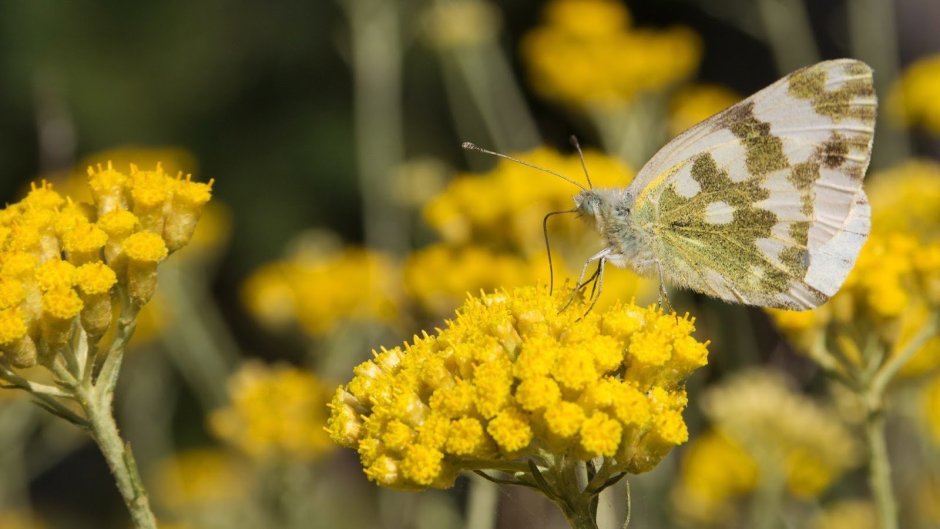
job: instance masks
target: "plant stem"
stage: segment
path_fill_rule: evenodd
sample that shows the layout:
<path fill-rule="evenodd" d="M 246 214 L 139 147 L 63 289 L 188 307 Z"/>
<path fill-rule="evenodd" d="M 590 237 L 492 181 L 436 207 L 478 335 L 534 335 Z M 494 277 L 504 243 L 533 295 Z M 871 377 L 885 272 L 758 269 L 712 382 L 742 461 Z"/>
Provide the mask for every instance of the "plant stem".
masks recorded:
<path fill-rule="evenodd" d="M 470 488 L 467 509 L 466 529 L 494 529 L 496 525 L 496 517 L 499 497 L 497 485 L 477 475 L 470 477 Z"/>
<path fill-rule="evenodd" d="M 879 409 L 869 409 L 866 419 L 865 431 L 869 452 L 869 481 L 876 508 L 879 529 L 898 529 L 897 508 L 893 493 L 891 481 L 891 472 L 885 436 L 885 418 L 883 412 Z"/>
<path fill-rule="evenodd" d="M 157 529 L 156 520 L 150 508 L 148 496 L 142 484 L 136 462 L 130 449 L 120 437 L 111 409 L 110 399 L 102 399 L 94 387 L 85 386 L 79 392 L 84 410 L 89 421 L 93 435 L 116 481 L 119 490 L 131 515 L 136 529 Z"/>

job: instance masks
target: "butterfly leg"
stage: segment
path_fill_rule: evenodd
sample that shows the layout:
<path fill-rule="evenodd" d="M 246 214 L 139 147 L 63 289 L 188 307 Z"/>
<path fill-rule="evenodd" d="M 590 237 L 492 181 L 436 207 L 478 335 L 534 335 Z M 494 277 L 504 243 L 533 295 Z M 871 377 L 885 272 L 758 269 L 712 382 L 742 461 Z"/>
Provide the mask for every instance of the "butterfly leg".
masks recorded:
<path fill-rule="evenodd" d="M 668 294 L 666 290 L 664 276 L 660 261 L 656 260 L 655 262 L 659 280 L 659 306 L 669 312 L 675 312 L 675 311 L 668 299 Z"/>
<path fill-rule="evenodd" d="M 603 280 L 604 266 L 607 260 L 607 257 L 603 257 L 598 260 L 598 267 L 595 274 L 597 279 L 592 288 L 590 305 L 581 317 L 582 318 L 586 317 L 595 306 L 601 295 L 603 284 Z M 596 295 L 594 294 L 596 289 Z"/>
<path fill-rule="evenodd" d="M 595 281 L 598 275 L 602 270 L 602 266 L 598 266 L 597 270 L 585 281 L 585 276 L 589 267 L 593 262 L 606 259 L 612 252 L 612 248 L 606 248 L 592 256 L 586 260 L 583 266 L 576 285 L 573 290 L 571 296 L 559 312 L 562 312 L 568 308 L 574 300 L 578 293 L 589 283 Z M 593 290 L 592 295 L 593 298 Z"/>

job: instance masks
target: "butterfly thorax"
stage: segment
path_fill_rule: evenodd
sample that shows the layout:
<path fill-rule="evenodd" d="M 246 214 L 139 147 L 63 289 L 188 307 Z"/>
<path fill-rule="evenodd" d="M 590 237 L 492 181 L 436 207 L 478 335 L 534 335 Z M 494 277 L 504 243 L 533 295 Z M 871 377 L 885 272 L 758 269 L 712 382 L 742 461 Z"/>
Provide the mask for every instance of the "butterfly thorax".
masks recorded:
<path fill-rule="evenodd" d="M 651 234 L 637 222 L 637 218 L 633 213 L 634 197 L 624 189 L 591 189 L 577 194 L 574 199 L 578 213 L 601 234 L 612 251 L 609 261 L 620 266 L 629 266 L 640 274 L 649 275 L 654 268 L 656 259 L 651 246 Z"/>

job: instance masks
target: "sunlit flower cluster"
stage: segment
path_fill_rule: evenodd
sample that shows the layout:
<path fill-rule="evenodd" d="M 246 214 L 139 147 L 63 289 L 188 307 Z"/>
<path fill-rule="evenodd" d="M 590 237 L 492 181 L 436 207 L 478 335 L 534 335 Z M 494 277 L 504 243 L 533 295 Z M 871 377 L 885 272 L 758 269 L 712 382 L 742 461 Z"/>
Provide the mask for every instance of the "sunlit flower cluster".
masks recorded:
<path fill-rule="evenodd" d="M 721 522 L 733 514 L 732 500 L 754 491 L 762 480 L 781 479 L 793 496 L 801 498 L 817 497 L 846 471 L 858 463 L 861 451 L 852 435 L 833 411 L 821 407 L 812 399 L 792 390 L 782 376 L 768 371 L 748 371 L 735 376 L 732 380 L 707 392 L 704 399 L 704 409 L 712 424 L 711 431 L 695 438 L 686 452 L 682 464 L 680 483 L 674 493 L 677 508 L 691 518 L 699 521 Z"/>
<path fill-rule="evenodd" d="M 50 366 L 59 349 L 66 345 L 75 332 L 86 333 L 91 339 L 100 339 L 111 326 L 114 315 L 112 288 L 118 284 L 127 304 L 138 308 L 148 302 L 155 293 L 157 264 L 190 241 L 202 208 L 211 197 L 211 185 L 165 174 L 159 165 L 153 170 L 141 170 L 132 164 L 127 174 L 110 165 L 88 168 L 88 180 L 94 204 L 75 202 L 62 196 L 45 183 L 35 185 L 24 199 L 0 211 L 0 349 L 3 361 L 17 367 L 27 367 L 39 362 Z"/>
<path fill-rule="evenodd" d="M 567 297 L 551 297 L 544 288 L 524 287 L 469 299 L 446 328 L 433 335 L 416 336 L 411 344 L 377 353 L 374 359 L 357 366 L 353 380 L 338 389 L 331 404 L 330 434 L 337 443 L 358 450 L 367 477 L 381 485 L 398 488 L 449 487 L 459 471 L 467 469 L 526 469 L 527 460 L 550 468 L 564 459 L 584 461 L 603 456 L 613 471 L 636 473 L 650 470 L 674 447 L 686 441 L 688 434 L 681 414 L 687 402 L 683 381 L 707 361 L 706 345 L 692 338 L 693 321 L 629 304 L 585 314 L 580 303 L 561 311 Z"/>
<path fill-rule="evenodd" d="M 306 251 L 279 261 L 268 263 L 256 269 L 243 285 L 242 298 L 249 311 L 263 323 L 277 329 L 296 325 L 310 335 L 319 336 L 328 334 L 344 321 L 391 321 L 396 315 L 396 292 L 397 272 L 388 258 L 378 252 L 357 248 L 348 248 L 338 251 Z"/>
<path fill-rule="evenodd" d="M 229 380 L 230 405 L 213 413 L 208 421 L 214 434 L 251 456 L 261 459 L 272 458 L 285 458 L 293 460 L 309 460 L 321 455 L 333 447 L 324 428 L 327 418 L 327 404 L 331 390 L 320 379 L 310 372 L 287 366 L 268 367 L 258 363 L 247 363 Z"/>
<path fill-rule="evenodd" d="M 546 97 L 577 105 L 621 105 L 629 103 L 640 93 L 669 87 L 690 76 L 698 66 L 701 54 L 701 45 L 698 36 L 686 28 L 651 29 L 631 27 L 630 14 L 622 3 L 612 0 L 554 0 L 545 7 L 543 24 L 525 35 L 521 49 L 522 57 L 529 71 L 532 85 Z"/>
<path fill-rule="evenodd" d="M 888 99 L 888 109 L 897 119 L 909 125 L 920 126 L 933 133 L 940 133 L 940 100 L 935 96 L 940 90 L 940 55 L 934 55 L 920 59 L 909 66 L 899 80 L 895 82 Z"/>
<path fill-rule="evenodd" d="M 669 110 L 669 130 L 670 136 L 676 136 L 695 125 L 735 104 L 741 99 L 739 95 L 727 88 L 717 85 L 700 84 L 684 87 L 673 96 Z"/>

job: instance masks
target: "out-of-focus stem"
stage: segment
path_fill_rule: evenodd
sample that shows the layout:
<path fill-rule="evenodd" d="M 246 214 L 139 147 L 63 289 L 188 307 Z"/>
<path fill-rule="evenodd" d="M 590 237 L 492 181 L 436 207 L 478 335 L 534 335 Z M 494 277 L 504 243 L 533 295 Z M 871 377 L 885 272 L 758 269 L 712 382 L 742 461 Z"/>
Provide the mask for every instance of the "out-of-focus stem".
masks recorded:
<path fill-rule="evenodd" d="M 883 411 L 879 409 L 869 409 L 866 416 L 865 432 L 869 453 L 869 481 L 877 513 L 879 529 L 898 529 L 897 508 L 891 481 L 891 472 L 885 436 L 885 420 Z"/>
<path fill-rule="evenodd" d="M 884 99 L 893 81 L 898 78 L 900 69 L 899 60 L 898 37 L 894 9 L 895 3 L 883 0 L 852 0 L 846 3 L 852 56 L 865 61 L 872 67 L 875 73 L 873 81 L 877 93 Z M 879 127 L 877 134 L 878 140 L 874 145 L 876 156 L 882 166 L 897 163 L 909 156 L 911 151 L 910 140 L 904 129 L 893 127 Z"/>
<path fill-rule="evenodd" d="M 466 529 L 494 529 L 496 525 L 498 500 L 498 487 L 493 483 L 477 475 L 473 475 L 470 479 L 469 497 L 467 503 Z"/>
<path fill-rule="evenodd" d="M 344 0 L 350 27 L 354 89 L 354 105 L 359 181 L 364 219 L 365 240 L 368 246 L 396 254 L 404 252 L 408 243 L 406 218 L 391 198 L 394 194 L 392 173 L 403 161 L 403 129 L 401 81 L 401 67 L 402 57 L 399 12 L 401 2 L 382 0 Z"/>
<path fill-rule="evenodd" d="M 814 44 L 815 41 L 803 0 L 758 0 L 756 3 L 764 29 L 764 35 L 771 48 L 777 68 L 781 75 L 819 61 L 819 54 Z"/>

